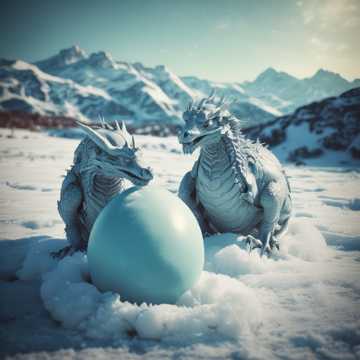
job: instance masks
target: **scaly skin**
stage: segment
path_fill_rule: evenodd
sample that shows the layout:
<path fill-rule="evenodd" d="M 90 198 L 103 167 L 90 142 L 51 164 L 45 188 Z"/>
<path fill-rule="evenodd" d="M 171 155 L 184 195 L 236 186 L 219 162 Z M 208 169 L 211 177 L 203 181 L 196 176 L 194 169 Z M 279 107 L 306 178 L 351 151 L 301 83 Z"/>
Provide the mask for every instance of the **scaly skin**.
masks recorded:
<path fill-rule="evenodd" d="M 124 124 L 121 130 L 119 126 L 113 128 L 104 124 L 101 129 L 95 130 L 82 123 L 78 123 L 88 135 L 79 145 L 75 151 L 74 164 L 68 171 L 63 182 L 58 207 L 59 213 L 65 224 L 65 232 L 70 245 L 52 255 L 61 258 L 78 250 L 86 251 L 91 229 L 98 215 L 110 200 L 124 189 L 123 183 L 124 179 L 128 179 L 135 185 L 146 185 L 152 178 L 152 174 L 149 168 L 144 168 L 140 163 L 139 153 L 135 145 L 134 139 L 129 137 Z"/>
<path fill-rule="evenodd" d="M 279 247 L 279 237 L 286 231 L 291 212 L 291 203 L 290 188 L 285 174 L 279 162 L 271 152 L 259 143 L 253 143 L 242 135 L 240 129 L 240 122 L 223 109 L 223 103 L 215 103 L 212 98 L 202 100 L 197 106 L 190 106 L 184 113 L 185 125 L 179 137 L 179 141 L 183 146 L 184 152 L 192 153 L 196 148 L 200 147 L 200 155 L 191 172 L 186 173 L 182 180 L 179 190 L 179 195 L 192 210 L 198 220 L 204 234 L 209 234 L 217 232 L 232 232 L 246 235 L 250 248 L 260 247 L 262 254 L 271 252 L 274 247 Z"/>

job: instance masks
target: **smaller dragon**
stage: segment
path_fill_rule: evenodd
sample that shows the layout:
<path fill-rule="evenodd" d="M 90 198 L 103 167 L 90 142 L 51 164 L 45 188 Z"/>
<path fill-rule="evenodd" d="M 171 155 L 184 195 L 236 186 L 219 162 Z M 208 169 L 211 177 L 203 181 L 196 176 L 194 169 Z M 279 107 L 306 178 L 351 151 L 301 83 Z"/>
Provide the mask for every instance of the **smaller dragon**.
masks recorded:
<path fill-rule="evenodd" d="M 102 126 L 94 128 L 82 122 L 77 121 L 78 125 L 88 134 L 80 143 L 75 151 L 73 166 L 68 170 L 61 187 L 60 201 L 58 201 L 58 211 L 65 224 L 65 233 L 70 245 L 51 254 L 55 257 L 62 258 L 79 250 L 86 251 L 90 232 L 99 213 L 113 197 L 124 190 L 124 180 L 126 179 L 138 186 L 145 186 L 153 177 L 151 169 L 142 165 L 141 153 L 135 144 L 134 137 L 129 135 L 123 122 L 121 126 L 116 122 L 114 128 L 102 120 Z"/>
<path fill-rule="evenodd" d="M 184 153 L 193 153 L 195 149 L 200 148 L 200 154 L 191 171 L 185 174 L 179 188 L 179 197 L 190 207 L 197 219 L 204 234 L 210 234 L 218 232 L 232 232 L 247 235 L 247 242 L 250 248 L 261 248 L 261 254 L 270 254 L 274 247 L 279 248 L 279 237 L 286 231 L 291 213 L 291 195 L 289 183 L 280 163 L 277 159 L 268 149 L 258 142 L 253 142 L 245 138 L 241 131 L 241 121 L 229 113 L 226 109 L 227 105 L 223 98 L 218 101 L 212 95 L 195 104 L 191 103 L 183 115 L 185 124 L 179 136 L 179 141 L 183 146 Z"/>

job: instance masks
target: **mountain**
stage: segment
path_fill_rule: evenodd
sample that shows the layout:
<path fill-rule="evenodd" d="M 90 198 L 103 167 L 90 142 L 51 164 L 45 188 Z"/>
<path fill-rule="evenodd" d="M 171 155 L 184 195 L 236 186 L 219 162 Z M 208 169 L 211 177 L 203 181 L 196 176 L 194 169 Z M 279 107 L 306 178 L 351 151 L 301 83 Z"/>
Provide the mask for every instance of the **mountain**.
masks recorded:
<path fill-rule="evenodd" d="M 223 94 L 239 101 L 229 109 L 252 125 L 272 120 L 281 113 L 260 100 L 246 94 L 239 84 L 211 83 L 206 91 L 200 91 L 189 85 L 166 67 L 161 65 L 154 67 L 147 67 L 140 63 L 130 63 L 116 60 L 108 53 L 103 51 L 87 54 L 77 46 L 62 50 L 57 54 L 47 59 L 30 64 L 21 61 L 22 66 L 21 73 L 17 65 L 19 61 L 0 60 L 0 109 L 7 111 L 18 110 L 47 115 L 69 116 L 91 120 L 97 120 L 99 114 L 103 115 L 107 120 L 121 119 L 141 126 L 146 123 L 176 124 L 182 122 L 182 112 L 190 101 L 196 100 L 209 94 L 213 88 L 217 89 L 219 97 Z M 92 89 L 92 96 L 87 96 L 87 101 L 82 100 L 84 92 L 83 88 Z M 83 90 L 76 94 L 64 88 L 73 87 L 76 85 Z M 55 85 L 58 90 L 47 92 L 40 89 L 53 89 Z M 21 91 L 10 84 L 17 84 Z M 97 90 L 100 98 L 95 98 Z"/>
<path fill-rule="evenodd" d="M 73 46 L 66 49 L 60 50 L 60 52 L 56 55 L 42 61 L 36 62 L 35 65 L 46 72 L 53 73 L 52 69 L 57 70 L 55 69 L 63 68 L 70 64 L 74 63 L 86 58 L 87 56 L 85 52 L 77 46 Z"/>
<path fill-rule="evenodd" d="M 120 114 L 131 116 L 131 113 L 117 102 L 107 93 L 101 89 L 90 86 L 83 86 L 71 80 L 58 77 L 45 73 L 35 66 L 19 60 L 15 61 L 0 61 L 0 109 L 10 111 L 16 110 L 44 115 L 60 115 L 85 120 L 95 116 L 99 108 L 106 113 L 108 110 L 115 111 Z"/>
<path fill-rule="evenodd" d="M 282 115 L 282 112 L 257 97 L 249 95 L 239 83 L 231 83 L 217 82 L 201 79 L 191 76 L 181 78 L 186 85 L 193 90 L 197 97 L 201 98 L 209 95 L 214 92 L 218 96 L 234 101 L 229 108 L 230 112 L 247 124 L 252 125 L 265 123 L 272 120 L 276 117 Z"/>
<path fill-rule="evenodd" d="M 275 154 L 282 160 L 286 160 L 300 164 L 349 164 L 355 162 L 359 165 L 360 159 L 360 87 L 348 91 L 336 97 L 331 97 L 299 108 L 291 114 L 279 118 L 267 124 L 251 128 L 247 130 L 249 137 L 257 138 L 271 146 Z"/>
<path fill-rule="evenodd" d="M 49 62 L 45 61 L 34 63 L 49 73 L 67 79 L 83 85 L 89 85 L 103 90 L 131 113 L 131 117 L 125 120 L 132 120 L 136 122 L 155 122 L 159 121 L 174 122 L 179 121 L 181 114 L 180 107 L 178 101 L 168 96 L 155 82 L 151 80 L 152 75 L 148 75 L 145 69 L 140 69 L 140 64 L 132 64 L 114 60 L 110 54 L 102 51 L 79 58 L 75 61 L 65 65 L 61 60 L 55 63 L 59 66 L 53 66 L 53 62 L 48 66 Z M 116 112 L 105 113 L 100 107 L 97 112 L 101 112 L 107 119 L 112 119 L 117 117 Z M 61 58 L 62 51 L 56 56 Z"/>
<path fill-rule="evenodd" d="M 234 83 L 216 82 L 198 78 L 194 76 L 179 77 L 163 65 L 148 67 L 138 62 L 132 63 L 115 60 L 108 52 L 100 51 L 88 54 L 77 46 L 61 50 L 58 54 L 32 64 L 19 60 L 0 59 L 0 111 L 22 111 L 49 116 L 67 116 L 96 121 L 100 114 L 110 121 L 120 119 L 141 126 L 145 124 L 178 124 L 182 122 L 182 112 L 190 101 L 195 101 L 215 91 L 217 97 L 223 96 L 233 101 L 229 108 L 232 113 L 243 120 L 246 127 L 266 123 L 303 105 L 331 96 L 335 96 L 346 90 L 360 85 L 360 80 L 349 82 L 337 74 L 320 69 L 313 77 L 301 80 L 286 73 L 270 68 L 261 73 L 253 82 Z"/>
<path fill-rule="evenodd" d="M 268 103 L 284 113 L 288 113 L 293 111 L 300 106 L 332 96 L 337 96 L 346 91 L 356 87 L 360 86 L 360 80 L 348 81 L 338 74 L 321 69 L 316 72 L 313 76 L 302 80 L 292 76 L 284 72 L 277 71 L 271 67 L 262 72 L 253 82 L 246 82 L 242 84 L 243 88 L 250 94 Z"/>

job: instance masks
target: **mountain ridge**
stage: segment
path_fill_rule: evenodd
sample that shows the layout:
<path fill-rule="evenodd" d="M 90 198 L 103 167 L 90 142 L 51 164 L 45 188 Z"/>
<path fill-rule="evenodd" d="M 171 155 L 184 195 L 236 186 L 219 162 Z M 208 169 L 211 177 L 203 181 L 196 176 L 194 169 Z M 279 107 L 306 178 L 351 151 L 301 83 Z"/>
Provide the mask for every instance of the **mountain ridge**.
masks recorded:
<path fill-rule="evenodd" d="M 0 110 L 14 110 L 18 104 L 20 110 L 65 116 L 70 114 L 94 120 L 99 113 L 111 121 L 119 116 L 139 124 L 152 122 L 173 123 L 181 122 L 181 113 L 188 103 L 208 95 L 215 90 L 217 96 L 223 96 L 236 101 L 230 109 L 234 114 L 250 122 L 254 125 L 270 121 L 276 117 L 295 110 L 298 106 L 330 96 L 338 95 L 353 84 L 335 73 L 320 69 L 311 77 L 302 80 L 270 67 L 265 70 L 252 82 L 216 82 L 192 76 L 179 77 L 164 65 L 149 67 L 139 62 L 131 63 L 114 59 L 109 52 L 99 51 L 88 54 L 77 45 L 61 50 L 55 55 L 31 64 L 23 61 L 23 70 L 16 68 L 16 60 L 12 62 L 5 59 L 0 59 Z M 50 88 L 49 92 L 43 91 L 41 96 L 44 100 L 41 104 L 36 97 L 40 94 L 39 83 L 43 84 L 42 89 Z M 93 92 L 85 96 L 87 87 L 98 89 L 99 97 Z M 45 74 L 65 80 L 71 80 L 73 84 L 56 81 Z M 68 94 L 74 95 L 73 100 Z"/>

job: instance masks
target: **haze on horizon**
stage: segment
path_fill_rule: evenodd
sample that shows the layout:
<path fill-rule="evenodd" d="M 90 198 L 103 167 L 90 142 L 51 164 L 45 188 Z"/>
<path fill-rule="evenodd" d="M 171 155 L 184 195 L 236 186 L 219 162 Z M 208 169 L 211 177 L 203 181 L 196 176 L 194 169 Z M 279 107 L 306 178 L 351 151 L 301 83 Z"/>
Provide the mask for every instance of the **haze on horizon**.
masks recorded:
<path fill-rule="evenodd" d="M 59 50 L 76 44 L 88 53 L 104 50 L 112 54 L 114 59 L 132 62 L 139 61 L 148 66 L 164 64 L 178 75 L 193 75 L 217 81 L 237 81 L 252 80 L 269 66 L 301 78 L 311 76 L 320 68 L 336 72 L 350 80 L 360 77 L 360 43 L 357 38 L 360 33 L 360 1 L 354 0 L 281 0 L 265 1 L 226 0 L 168 1 L 163 0 L 103 1 L 68 1 L 14 0 L 2 2 L 0 14 L 0 31 L 4 35 L 1 41 L 0 57 L 13 59 L 18 58 L 30 62 L 40 60 L 56 54 Z"/>

